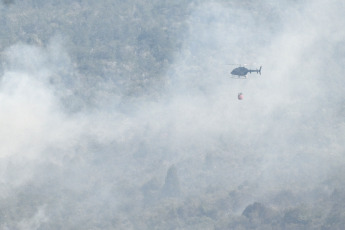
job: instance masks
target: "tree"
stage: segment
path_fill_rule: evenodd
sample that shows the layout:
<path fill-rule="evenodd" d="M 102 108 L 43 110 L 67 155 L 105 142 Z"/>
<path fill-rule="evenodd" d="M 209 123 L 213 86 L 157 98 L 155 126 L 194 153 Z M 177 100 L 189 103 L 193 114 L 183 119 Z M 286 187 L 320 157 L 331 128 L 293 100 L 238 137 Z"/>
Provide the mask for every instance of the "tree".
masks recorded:
<path fill-rule="evenodd" d="M 169 196 L 167 197 L 175 196 L 179 196 L 181 192 L 180 189 L 180 185 L 177 173 L 177 169 L 176 169 L 175 165 L 171 165 L 173 166 L 170 166 L 167 172 L 166 178 L 165 179 L 165 183 L 162 189 L 162 192 L 163 196 Z"/>
<path fill-rule="evenodd" d="M 7 6 L 13 4 L 14 4 L 14 0 L 2 0 L 2 3 Z"/>

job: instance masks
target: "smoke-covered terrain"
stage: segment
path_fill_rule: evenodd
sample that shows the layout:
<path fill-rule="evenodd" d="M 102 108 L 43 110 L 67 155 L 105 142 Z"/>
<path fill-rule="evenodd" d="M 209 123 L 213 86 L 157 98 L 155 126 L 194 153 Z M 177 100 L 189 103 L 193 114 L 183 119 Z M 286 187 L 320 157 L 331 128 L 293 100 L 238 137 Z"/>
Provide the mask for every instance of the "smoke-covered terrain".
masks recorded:
<path fill-rule="evenodd" d="M 201 0 L 155 1 L 28 0 L 4 1 L 0 2 L 0 58 L 1 62 L 0 103 L 0 229 L 230 229 L 343 229 L 345 222 L 345 125 L 344 121 L 345 21 L 343 1 L 279 1 Z M 245 80 L 231 78 L 229 73 L 235 66 L 228 64 L 241 64 L 250 63 L 249 68 L 255 69 L 262 66 L 262 76 L 252 72 Z M 243 92 L 244 100 L 236 100 L 239 92 Z"/>

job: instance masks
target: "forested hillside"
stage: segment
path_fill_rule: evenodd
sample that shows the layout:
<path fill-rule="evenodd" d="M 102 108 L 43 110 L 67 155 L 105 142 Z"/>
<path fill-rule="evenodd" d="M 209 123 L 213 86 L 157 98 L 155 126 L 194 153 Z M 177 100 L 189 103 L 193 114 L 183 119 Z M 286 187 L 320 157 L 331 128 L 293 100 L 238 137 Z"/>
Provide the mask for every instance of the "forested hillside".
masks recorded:
<path fill-rule="evenodd" d="M 131 1 L 111 0 L 1 0 L 0 8 L 0 229 L 250 229 L 342 229 L 345 224 L 345 149 L 344 92 L 345 26 L 344 5 L 342 1 L 309 1 L 191 0 L 135 0 Z M 262 66 L 262 74 L 251 73 L 244 79 L 232 79 L 229 72 L 238 65 L 245 65 L 253 70 Z M 236 100 L 239 92 L 243 93 L 244 100 Z"/>
<path fill-rule="evenodd" d="M 162 76 L 164 71 L 173 60 L 173 55 L 180 50 L 186 26 L 185 21 L 189 13 L 190 1 L 138 1 L 129 3 L 117 1 L 19 1 L 2 8 L 1 30 L 6 32 L 2 33 L 2 49 L 18 42 L 43 47 L 47 46 L 51 40 L 58 36 L 73 65 L 83 77 L 88 79 L 90 85 L 96 85 L 99 78 L 120 83 L 128 95 L 138 95 L 147 94 L 151 88 L 156 92 L 164 80 Z"/>

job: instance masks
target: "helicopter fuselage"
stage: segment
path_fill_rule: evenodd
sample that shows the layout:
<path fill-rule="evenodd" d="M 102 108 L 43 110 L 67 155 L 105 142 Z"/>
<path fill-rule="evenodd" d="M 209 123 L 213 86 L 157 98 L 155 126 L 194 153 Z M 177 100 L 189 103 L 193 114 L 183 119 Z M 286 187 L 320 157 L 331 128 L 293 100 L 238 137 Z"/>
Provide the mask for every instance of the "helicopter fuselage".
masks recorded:
<path fill-rule="evenodd" d="M 248 74 L 249 70 L 247 68 L 243 67 L 238 67 L 234 69 L 231 71 L 232 76 L 233 75 L 242 76 L 246 76 Z"/>

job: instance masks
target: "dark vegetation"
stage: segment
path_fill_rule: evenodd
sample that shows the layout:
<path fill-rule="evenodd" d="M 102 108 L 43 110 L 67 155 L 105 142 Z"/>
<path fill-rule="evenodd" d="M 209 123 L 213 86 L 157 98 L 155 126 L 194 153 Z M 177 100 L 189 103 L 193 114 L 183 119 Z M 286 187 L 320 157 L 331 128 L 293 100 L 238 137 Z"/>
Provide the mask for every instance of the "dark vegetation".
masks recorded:
<path fill-rule="evenodd" d="M 184 22 L 189 12 L 189 1 L 176 1 L 172 3 L 165 1 L 138 1 L 131 3 L 120 1 L 111 1 L 103 0 L 98 2 L 90 1 L 20 1 L 13 5 L 6 1 L 7 8 L 2 9 L 1 22 L 1 29 L 2 33 L 1 44 L 2 49 L 18 42 L 40 46 L 46 46 L 54 36 L 60 36 L 64 39 L 63 44 L 72 59 L 73 65 L 77 67 L 79 73 L 83 75 L 83 84 L 96 85 L 99 79 L 114 81 L 124 89 L 127 95 L 138 96 L 160 90 L 157 84 L 161 85 L 163 73 L 167 66 L 172 63 L 174 53 L 180 49 L 186 27 Z"/>
<path fill-rule="evenodd" d="M 74 156 L 62 158 L 63 167 L 45 160 L 34 164 L 34 179 L 10 189 L 5 179 L 0 185 L 0 229 L 218 229 L 321 229 L 326 230 L 343 229 L 345 225 L 345 195 L 344 176 L 340 173 L 330 174 L 310 188 L 292 184 L 283 188 L 268 187 L 263 195 L 262 190 L 265 185 L 244 179 L 234 184 L 221 184 L 229 177 L 237 177 L 228 172 L 236 169 L 237 156 L 228 156 L 225 149 L 231 147 L 239 155 L 255 150 L 248 145 L 218 144 L 213 152 L 200 156 L 199 163 L 187 158 L 184 162 L 169 161 L 169 156 L 163 157 L 159 154 L 171 155 L 178 148 L 166 149 L 162 143 L 153 151 L 149 143 L 164 142 L 159 132 L 155 137 L 143 142 L 122 155 L 112 154 L 123 151 L 121 146 L 114 142 L 104 144 L 87 136 L 73 150 Z M 52 77 L 50 84 L 69 88 L 71 93 L 60 96 L 66 111 L 71 114 L 87 110 L 97 110 L 100 98 L 111 107 L 115 106 L 130 116 L 132 111 L 126 105 L 145 98 L 154 101 L 161 97 L 169 81 L 166 74 L 170 66 L 174 64 L 176 55 L 182 52 L 184 40 L 189 28 L 187 22 L 192 11 L 204 1 L 177 0 L 173 1 L 157 0 L 124 1 L 104 0 L 99 1 L 89 0 L 19 0 L 15 1 L 3 0 L 0 12 L 0 45 L 2 72 L 9 68 L 5 55 L 6 49 L 17 44 L 26 44 L 45 49 L 56 40 L 68 54 L 71 61 Z M 263 11 L 250 1 L 218 1 L 225 6 L 235 5 L 242 9 L 250 9 L 255 15 L 260 10 L 265 16 L 261 18 L 261 25 L 266 22 L 272 34 L 280 32 L 280 15 L 285 10 Z M 208 173 L 223 167 L 230 167 L 222 176 L 225 180 L 215 179 L 211 185 L 194 188 L 195 184 L 188 184 L 189 173 L 182 168 L 195 167 L 202 172 L 196 180 L 201 183 Z M 16 173 L 22 166 L 31 167 L 26 164 L 16 164 L 17 158 L 13 157 L 2 164 L 6 169 L 4 174 L 12 180 L 17 181 Z M 261 162 L 260 156 L 247 155 L 246 162 Z M 54 154 L 65 150 L 57 148 L 43 150 Z M 133 140 L 138 136 L 146 137 L 147 129 L 135 134 Z M 163 163 L 165 168 L 160 174 L 152 174 Z M 264 45 L 269 42 L 263 38 L 258 44 Z M 74 78 L 73 85 L 69 85 L 69 78 Z M 184 149 L 183 155 L 187 155 L 189 150 Z M 151 164 L 150 159 L 157 161 Z"/>

